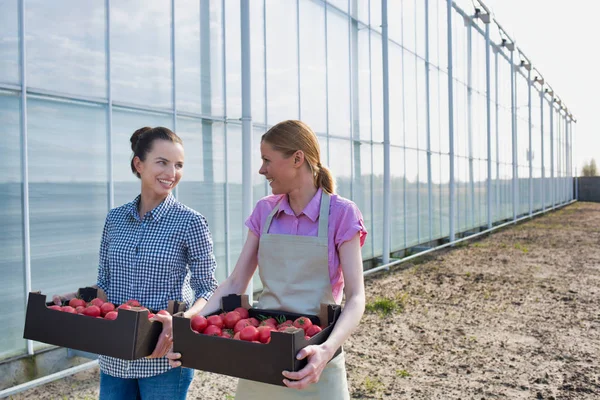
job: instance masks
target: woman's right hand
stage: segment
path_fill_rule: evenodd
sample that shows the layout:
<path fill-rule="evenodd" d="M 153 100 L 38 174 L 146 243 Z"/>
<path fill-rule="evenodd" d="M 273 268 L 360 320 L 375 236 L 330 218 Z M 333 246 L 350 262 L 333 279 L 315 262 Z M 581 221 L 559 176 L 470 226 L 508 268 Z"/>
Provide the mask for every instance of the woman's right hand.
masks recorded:
<path fill-rule="evenodd" d="M 68 293 L 60 295 L 53 295 L 52 300 L 52 302 L 56 305 L 62 305 L 64 301 L 68 301 L 76 297 L 78 293 L 73 292 L 72 293 Z"/>
<path fill-rule="evenodd" d="M 181 362 L 178 360 L 181 358 L 181 354 L 180 353 L 176 353 L 170 352 L 166 354 L 169 364 L 172 368 L 176 368 L 180 366 L 181 366 Z"/>

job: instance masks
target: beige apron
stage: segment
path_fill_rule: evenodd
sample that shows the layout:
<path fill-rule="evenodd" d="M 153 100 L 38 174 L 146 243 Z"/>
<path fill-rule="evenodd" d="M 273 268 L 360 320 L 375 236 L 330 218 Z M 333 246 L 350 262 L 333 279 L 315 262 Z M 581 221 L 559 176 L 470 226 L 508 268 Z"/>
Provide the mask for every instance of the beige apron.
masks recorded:
<path fill-rule="evenodd" d="M 335 303 L 330 282 L 328 263 L 328 225 L 330 196 L 322 191 L 320 207 L 318 237 L 268 233 L 273 217 L 279 208 L 279 203 L 268 216 L 260 238 L 258 255 L 259 275 L 263 284 L 263 291 L 259 300 L 259 308 L 268 309 L 279 309 L 302 314 L 319 314 L 321 303 Z M 325 399 L 330 400 L 349 399 L 344 353 L 343 352 L 328 363 L 322 374 L 318 383 L 312 384 L 305 389 L 301 390 L 240 379 L 236 391 L 236 399 L 244 400 L 253 399 Z"/>

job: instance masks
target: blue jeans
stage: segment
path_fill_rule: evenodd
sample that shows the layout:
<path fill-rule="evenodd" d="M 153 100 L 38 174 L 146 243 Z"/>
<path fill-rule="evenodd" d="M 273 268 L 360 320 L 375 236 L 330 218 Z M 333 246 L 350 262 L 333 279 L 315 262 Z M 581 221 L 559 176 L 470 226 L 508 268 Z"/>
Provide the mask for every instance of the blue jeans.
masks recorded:
<path fill-rule="evenodd" d="M 193 369 L 178 367 L 170 370 L 162 374 L 146 378 L 133 379 L 117 378 L 101 372 L 100 377 L 100 400 L 161 400 L 165 399 L 180 400 L 185 400 L 187 392 L 193 378 L 194 373 Z"/>

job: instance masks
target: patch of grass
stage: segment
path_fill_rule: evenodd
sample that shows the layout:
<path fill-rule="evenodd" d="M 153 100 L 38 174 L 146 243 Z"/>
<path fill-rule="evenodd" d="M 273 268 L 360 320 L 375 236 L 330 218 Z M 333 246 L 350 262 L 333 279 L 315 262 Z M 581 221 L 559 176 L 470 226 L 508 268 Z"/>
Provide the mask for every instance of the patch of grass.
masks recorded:
<path fill-rule="evenodd" d="M 383 383 L 377 379 L 375 378 L 372 379 L 368 377 L 366 377 L 363 384 L 365 388 L 366 391 L 370 393 L 374 393 L 378 391 L 384 387 Z"/>
<path fill-rule="evenodd" d="M 367 303 L 365 307 L 367 312 L 372 312 L 380 314 L 382 316 L 386 316 L 396 312 L 402 312 L 404 309 L 409 297 L 408 293 L 402 293 L 404 294 L 399 294 L 394 297 L 377 297 L 372 301 Z"/>
<path fill-rule="evenodd" d="M 467 277 L 465 278 L 470 278 L 471 274 L 470 272 L 466 272 L 465 276 Z"/>
<path fill-rule="evenodd" d="M 520 250 L 524 253 L 528 253 L 529 252 L 528 248 L 524 245 L 521 244 L 517 242 L 517 243 L 514 244 L 514 248 L 518 250 Z"/>
<path fill-rule="evenodd" d="M 396 376 L 403 378 L 405 378 L 410 377 L 410 373 L 407 371 L 403 369 L 402 370 L 398 369 L 396 371 Z"/>

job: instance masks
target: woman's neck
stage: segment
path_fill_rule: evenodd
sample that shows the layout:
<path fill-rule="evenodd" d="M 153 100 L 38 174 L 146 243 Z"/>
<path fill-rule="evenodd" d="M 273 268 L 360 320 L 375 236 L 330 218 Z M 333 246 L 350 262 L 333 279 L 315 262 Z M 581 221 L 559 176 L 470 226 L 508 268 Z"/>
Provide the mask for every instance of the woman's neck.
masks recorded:
<path fill-rule="evenodd" d="M 288 194 L 288 201 L 295 215 L 299 215 L 306 207 L 316 194 L 318 190 L 318 188 L 311 184 L 310 186 L 307 186 L 296 189 L 289 193 Z"/>
<path fill-rule="evenodd" d="M 138 212 L 141 220 L 143 219 L 147 212 L 151 211 L 164 201 L 167 196 L 157 196 L 153 194 L 149 193 L 142 188 L 142 191 L 138 207 Z"/>

